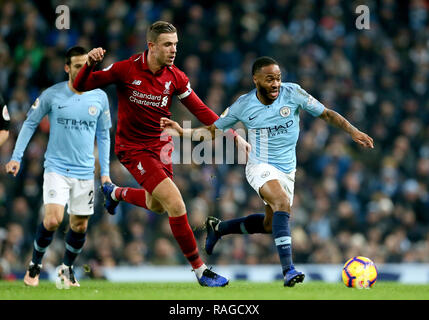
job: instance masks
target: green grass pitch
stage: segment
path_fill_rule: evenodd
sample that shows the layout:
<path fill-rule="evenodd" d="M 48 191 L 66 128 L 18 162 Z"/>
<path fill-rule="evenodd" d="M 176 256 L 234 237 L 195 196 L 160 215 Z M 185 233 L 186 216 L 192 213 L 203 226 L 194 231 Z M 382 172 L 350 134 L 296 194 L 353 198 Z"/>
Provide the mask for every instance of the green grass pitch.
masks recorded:
<path fill-rule="evenodd" d="M 292 288 L 284 288 L 282 281 L 278 281 L 267 283 L 258 283 L 242 281 L 233 281 L 225 288 L 211 288 L 201 287 L 196 283 L 149 283 L 145 282 L 127 283 L 116 283 L 105 281 L 85 280 L 80 282 L 81 287 L 60 290 L 56 288 L 55 283 L 46 281 L 41 281 L 38 287 L 26 287 L 22 281 L 0 281 L 0 300 L 429 300 L 429 284 L 421 285 L 403 284 L 392 282 L 377 282 L 372 289 L 353 289 L 345 287 L 342 283 L 329 283 L 312 281 L 299 284 Z"/>

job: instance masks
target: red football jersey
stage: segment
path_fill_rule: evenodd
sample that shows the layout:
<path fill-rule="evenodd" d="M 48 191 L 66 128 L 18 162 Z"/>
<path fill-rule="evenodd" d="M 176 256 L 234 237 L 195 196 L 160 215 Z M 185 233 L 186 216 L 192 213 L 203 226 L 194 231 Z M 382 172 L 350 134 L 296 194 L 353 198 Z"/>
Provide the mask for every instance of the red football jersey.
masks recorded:
<path fill-rule="evenodd" d="M 177 96 L 186 107 L 205 125 L 212 125 L 219 117 L 201 101 L 191 88 L 188 77 L 174 65 L 163 67 L 154 74 L 150 70 L 147 63 L 147 50 L 143 53 L 133 55 L 127 60 L 117 62 L 100 71 L 93 71 L 93 67 L 89 67 L 86 63 L 74 81 L 73 86 L 80 91 L 88 91 L 114 83 L 117 89 L 118 103 L 118 120 L 115 144 L 116 151 L 124 150 L 135 147 L 140 148 L 153 144 L 158 145 L 161 133 L 160 124 L 160 117 L 171 117 L 170 107 L 173 95 Z"/>

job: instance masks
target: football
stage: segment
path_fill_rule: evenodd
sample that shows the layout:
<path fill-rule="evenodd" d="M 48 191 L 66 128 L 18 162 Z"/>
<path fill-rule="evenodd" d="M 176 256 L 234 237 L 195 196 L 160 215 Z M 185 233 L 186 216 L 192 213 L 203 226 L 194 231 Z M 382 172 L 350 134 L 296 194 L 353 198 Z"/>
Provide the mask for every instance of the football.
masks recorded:
<path fill-rule="evenodd" d="M 371 288 L 375 283 L 377 279 L 378 272 L 376 267 L 374 263 L 371 259 L 364 257 L 360 256 L 356 256 L 348 260 L 344 265 L 342 272 L 342 279 L 344 283 L 347 287 L 354 288 Z"/>

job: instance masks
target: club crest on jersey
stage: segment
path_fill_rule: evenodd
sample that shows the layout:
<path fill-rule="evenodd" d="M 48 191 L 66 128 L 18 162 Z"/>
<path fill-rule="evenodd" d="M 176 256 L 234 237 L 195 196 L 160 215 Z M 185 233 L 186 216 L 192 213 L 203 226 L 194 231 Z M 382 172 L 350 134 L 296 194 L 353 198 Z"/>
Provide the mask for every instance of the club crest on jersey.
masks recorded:
<path fill-rule="evenodd" d="M 97 114 L 97 110 L 96 106 L 90 106 L 88 109 L 88 111 L 91 116 L 95 116 Z"/>
<path fill-rule="evenodd" d="M 171 81 L 167 81 L 169 82 L 165 82 L 165 89 L 163 93 L 164 94 L 170 94 L 170 89 Z"/>
<path fill-rule="evenodd" d="M 283 106 L 280 110 L 280 115 L 283 117 L 288 117 L 290 114 L 290 108 L 286 106 Z"/>

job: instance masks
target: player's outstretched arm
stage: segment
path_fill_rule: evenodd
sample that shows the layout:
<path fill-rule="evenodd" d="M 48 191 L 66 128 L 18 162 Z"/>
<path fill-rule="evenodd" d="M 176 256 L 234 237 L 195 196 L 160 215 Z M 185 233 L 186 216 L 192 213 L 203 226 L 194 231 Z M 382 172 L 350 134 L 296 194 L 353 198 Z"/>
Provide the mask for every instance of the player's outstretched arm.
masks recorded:
<path fill-rule="evenodd" d="M 182 136 L 188 138 L 192 138 L 193 134 L 202 137 L 201 139 L 206 136 L 209 131 L 212 139 L 215 139 L 217 131 L 219 131 L 214 124 L 207 126 L 192 129 L 192 128 L 183 129 L 178 123 L 168 118 L 162 117 L 160 120 L 160 126 L 163 131 L 170 135 L 175 136 Z"/>
<path fill-rule="evenodd" d="M 362 132 L 352 125 L 342 116 L 338 113 L 330 109 L 326 108 L 323 112 L 319 117 L 324 120 L 328 123 L 337 127 L 341 129 L 350 134 L 350 135 L 354 141 L 363 147 L 370 148 L 374 148 L 374 143 L 372 138 L 363 132 Z"/>
<path fill-rule="evenodd" d="M 194 135 L 200 137 L 202 141 L 207 135 L 209 132 L 213 141 L 218 135 L 222 135 L 223 131 L 218 129 L 214 124 L 207 126 L 197 128 L 193 129 L 184 129 L 176 122 L 168 118 L 163 117 L 160 122 L 160 126 L 163 131 L 168 134 L 174 136 L 181 136 L 189 138 L 192 138 Z M 251 150 L 251 145 L 239 135 L 236 133 L 235 138 L 236 145 L 239 152 L 244 152 L 247 158 Z"/>
<path fill-rule="evenodd" d="M 91 50 L 88 54 L 87 62 L 86 62 L 77 75 L 73 83 L 73 86 L 76 90 L 81 92 L 88 91 L 98 88 L 101 88 L 113 83 L 118 80 L 118 72 L 117 68 L 121 68 L 116 63 L 106 68 L 101 71 L 92 71 L 95 65 L 103 60 L 106 50 L 100 47 Z"/>
<path fill-rule="evenodd" d="M 106 50 L 100 47 L 99 48 L 95 48 L 88 52 L 88 56 L 87 63 L 88 66 L 92 66 L 102 61 L 106 52 Z"/>

